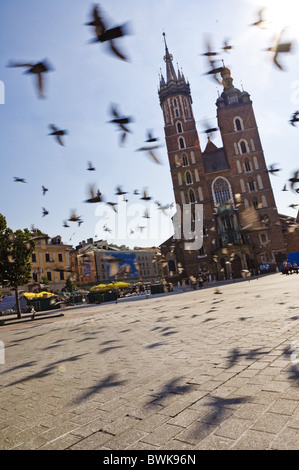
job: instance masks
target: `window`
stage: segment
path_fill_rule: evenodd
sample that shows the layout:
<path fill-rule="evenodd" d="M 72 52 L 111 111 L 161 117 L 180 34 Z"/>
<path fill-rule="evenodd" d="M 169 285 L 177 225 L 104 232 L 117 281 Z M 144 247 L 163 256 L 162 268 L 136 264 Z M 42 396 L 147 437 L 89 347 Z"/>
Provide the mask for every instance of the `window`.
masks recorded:
<path fill-rule="evenodd" d="M 241 141 L 240 144 L 240 149 L 242 154 L 247 153 L 248 153 L 246 143 L 245 141 Z"/>
<path fill-rule="evenodd" d="M 251 177 L 248 182 L 249 186 L 249 190 L 251 191 L 255 191 L 256 187 L 255 189 L 255 183 L 253 179 Z"/>
<path fill-rule="evenodd" d="M 191 189 L 189 189 L 189 202 L 191 203 L 195 203 L 196 201 L 194 191 Z"/>
<path fill-rule="evenodd" d="M 58 260 L 59 262 L 63 262 L 63 257 L 61 253 L 59 253 L 58 256 Z"/>
<path fill-rule="evenodd" d="M 179 121 L 177 124 L 177 131 L 178 133 L 182 133 L 183 132 L 182 128 L 182 125 Z"/>
<path fill-rule="evenodd" d="M 267 238 L 266 234 L 261 234 L 260 236 L 260 240 L 262 244 L 268 243 L 267 242 Z"/>
<path fill-rule="evenodd" d="M 238 118 L 236 118 L 235 121 L 235 127 L 236 131 L 238 131 L 242 130 L 243 127 L 242 126 L 241 120 Z"/>
<path fill-rule="evenodd" d="M 32 253 L 31 260 L 32 262 L 36 262 L 36 253 Z"/>
<path fill-rule="evenodd" d="M 175 110 L 175 116 L 178 117 L 179 117 L 179 113 L 177 100 L 174 98 L 173 101 L 174 106 Z"/>
<path fill-rule="evenodd" d="M 64 272 L 62 271 L 60 271 L 60 280 L 64 280 Z"/>
<path fill-rule="evenodd" d="M 237 103 L 238 101 L 238 99 L 236 95 L 231 95 L 233 96 L 228 96 L 227 100 L 229 105 L 232 104 Z"/>
<path fill-rule="evenodd" d="M 32 275 L 32 277 L 34 282 L 38 282 L 38 276 L 37 272 L 33 272 Z"/>
<path fill-rule="evenodd" d="M 186 154 L 183 154 L 182 156 L 183 166 L 187 166 L 189 165 L 188 158 Z"/>
<path fill-rule="evenodd" d="M 254 209 L 256 209 L 257 211 L 258 207 L 258 202 L 257 198 L 254 198 L 252 202 L 253 204 Z"/>
<path fill-rule="evenodd" d="M 252 170 L 250 161 L 247 159 L 246 159 L 244 163 L 245 169 L 246 172 L 250 172 Z"/>
<path fill-rule="evenodd" d="M 225 178 L 221 177 L 220 177 L 215 180 L 214 181 L 212 185 L 212 190 L 214 198 L 215 205 L 220 204 L 221 207 L 224 203 L 230 202 L 228 201 L 233 200 L 231 190 L 228 182 Z"/>
<path fill-rule="evenodd" d="M 49 270 L 46 274 L 47 277 L 50 282 L 52 279 L 51 273 Z"/>
<path fill-rule="evenodd" d="M 179 140 L 179 148 L 181 149 L 185 148 L 185 143 L 183 138 L 181 137 Z"/>
<path fill-rule="evenodd" d="M 51 254 L 47 253 L 45 255 L 45 260 L 46 262 L 50 262 L 50 255 Z"/>
<path fill-rule="evenodd" d="M 188 170 L 185 174 L 186 185 L 187 184 L 192 184 L 192 179 L 191 175 L 189 171 Z"/>

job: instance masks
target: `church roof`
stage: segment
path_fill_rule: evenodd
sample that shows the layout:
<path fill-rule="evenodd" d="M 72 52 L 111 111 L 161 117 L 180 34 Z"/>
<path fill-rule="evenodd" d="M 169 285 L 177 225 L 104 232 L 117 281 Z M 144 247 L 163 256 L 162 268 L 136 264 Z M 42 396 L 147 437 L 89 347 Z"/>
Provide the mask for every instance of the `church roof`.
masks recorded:
<path fill-rule="evenodd" d="M 224 148 L 217 148 L 216 145 L 209 141 L 204 152 L 202 154 L 202 158 L 204 166 L 205 173 L 210 173 L 230 169 L 230 168 Z"/>
<path fill-rule="evenodd" d="M 210 137 L 208 137 L 208 141 L 205 149 L 204 152 L 206 152 L 206 153 L 214 151 L 218 149 L 218 147 L 211 141 Z"/>

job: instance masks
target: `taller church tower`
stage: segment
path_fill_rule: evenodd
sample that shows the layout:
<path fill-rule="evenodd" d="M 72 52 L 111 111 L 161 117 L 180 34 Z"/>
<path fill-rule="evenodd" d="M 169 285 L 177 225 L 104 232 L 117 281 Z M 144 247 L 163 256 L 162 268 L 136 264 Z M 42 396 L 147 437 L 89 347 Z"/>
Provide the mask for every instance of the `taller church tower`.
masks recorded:
<path fill-rule="evenodd" d="M 239 278 L 243 269 L 256 270 L 266 264 L 270 270 L 275 270 L 285 255 L 285 246 L 274 197 L 249 94 L 234 87 L 229 68 L 223 67 L 221 72 L 223 91 L 216 101 L 218 125 L 224 147 L 218 148 L 209 138 L 205 150 L 201 150 L 195 119 L 193 113 L 190 86 L 181 71 L 174 71 L 173 56 L 169 53 L 164 33 L 165 48 L 166 78 L 161 74 L 160 80 L 159 97 L 165 123 L 164 130 L 176 204 L 182 208 L 184 204 L 190 206 L 191 219 L 195 217 L 194 207 L 196 203 L 203 205 L 203 230 L 201 234 L 203 245 L 199 250 L 187 250 L 183 239 L 179 240 L 170 239 L 161 246 L 163 252 L 170 260 L 170 252 L 175 254 L 176 262 L 184 267 L 183 276 L 197 276 L 201 271 L 208 272 L 215 278 L 227 278 L 232 274 Z"/>

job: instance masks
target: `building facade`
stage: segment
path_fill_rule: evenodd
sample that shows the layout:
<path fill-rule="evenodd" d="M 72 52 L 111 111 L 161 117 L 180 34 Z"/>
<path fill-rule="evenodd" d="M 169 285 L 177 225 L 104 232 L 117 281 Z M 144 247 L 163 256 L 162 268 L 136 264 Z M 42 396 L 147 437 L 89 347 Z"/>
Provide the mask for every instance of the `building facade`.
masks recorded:
<path fill-rule="evenodd" d="M 56 293 L 61 291 L 65 285 L 65 282 L 69 273 L 70 275 L 70 260 L 69 256 L 72 246 L 63 244 L 61 237 L 58 236 L 51 238 L 45 233 L 43 236 L 37 237 L 35 250 L 31 257 L 32 271 L 32 280 L 28 286 L 30 291 L 35 291 L 40 290 L 40 286 L 45 284 L 46 279 L 49 283 L 45 285 L 48 289 Z"/>
<path fill-rule="evenodd" d="M 98 241 L 94 242 L 92 238 L 80 243 L 70 254 L 72 272 L 74 273 L 76 285 L 80 287 L 87 287 L 101 283 L 109 283 L 113 281 L 141 282 L 158 280 L 159 275 L 159 267 L 156 258 L 157 253 L 159 250 L 155 248 L 136 248 L 132 250 L 125 247 L 117 247 L 104 241 Z"/>
<path fill-rule="evenodd" d="M 220 149 L 212 141 L 209 134 L 214 129 L 207 130 L 208 142 L 202 151 L 193 113 L 190 86 L 181 71 L 175 71 L 172 57 L 165 42 L 165 53 L 166 75 L 161 74 L 158 94 L 164 118 L 164 129 L 175 200 L 180 213 L 176 220 L 175 236 L 161 245 L 161 251 L 171 263 L 173 275 L 196 276 L 202 271 L 209 272 L 214 278 L 223 279 L 231 276 L 240 277 L 243 270 L 256 270 L 265 263 L 274 271 L 286 253 L 285 244 L 267 167 L 255 118 L 252 102 L 248 92 L 235 88 L 230 70 L 224 66 L 221 69 L 223 90 L 216 100 L 217 116 L 217 124 L 223 145 Z M 190 240 L 195 237 L 201 237 L 200 248 L 196 248 L 197 244 L 186 244 L 188 238 L 181 229 L 184 221 L 181 214 L 188 214 L 195 229 L 199 206 L 201 206 L 201 232 L 191 235 Z"/>

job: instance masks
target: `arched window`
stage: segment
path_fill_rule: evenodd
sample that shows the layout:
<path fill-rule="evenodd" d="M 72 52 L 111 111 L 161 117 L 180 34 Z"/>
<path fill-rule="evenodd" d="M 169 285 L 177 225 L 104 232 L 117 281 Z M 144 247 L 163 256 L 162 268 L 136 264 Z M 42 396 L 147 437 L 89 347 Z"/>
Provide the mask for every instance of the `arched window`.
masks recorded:
<path fill-rule="evenodd" d="M 195 195 L 194 191 L 191 189 L 189 189 L 189 201 L 190 203 L 194 203 L 196 202 Z"/>
<path fill-rule="evenodd" d="M 258 202 L 257 198 L 253 198 L 252 202 L 253 204 L 253 206 L 257 211 L 258 207 Z"/>
<path fill-rule="evenodd" d="M 251 164 L 249 160 L 247 159 L 244 161 L 245 171 L 248 172 L 252 171 Z"/>
<path fill-rule="evenodd" d="M 179 148 L 181 149 L 185 148 L 185 142 L 182 136 L 181 138 L 180 136 L 179 141 Z"/>
<path fill-rule="evenodd" d="M 241 118 L 237 117 L 234 119 L 234 123 L 235 131 L 239 131 L 244 129 L 243 122 Z"/>
<path fill-rule="evenodd" d="M 183 154 L 182 157 L 183 166 L 188 166 L 189 164 L 188 160 L 188 156 L 185 154 Z"/>
<path fill-rule="evenodd" d="M 228 182 L 225 178 L 221 177 L 217 177 L 212 184 L 212 189 L 214 200 L 215 206 L 219 204 L 221 206 L 226 203 L 233 200 L 232 194 L 230 186 Z"/>
<path fill-rule="evenodd" d="M 176 272 L 176 266 L 174 260 L 169 260 L 168 263 L 168 268 L 169 272 Z"/>
<path fill-rule="evenodd" d="M 177 131 L 178 133 L 182 133 L 183 131 L 181 122 L 177 122 Z"/>
<path fill-rule="evenodd" d="M 250 192 L 251 191 L 255 191 L 255 189 L 256 191 L 255 182 L 251 177 L 248 182 Z"/>
<path fill-rule="evenodd" d="M 175 113 L 176 118 L 177 117 L 179 117 L 179 113 L 177 100 L 174 98 L 173 101 Z"/>
<path fill-rule="evenodd" d="M 185 176 L 186 185 L 187 184 L 192 184 L 192 177 L 190 172 L 188 171 L 186 171 Z"/>
<path fill-rule="evenodd" d="M 240 143 L 240 148 L 241 154 L 248 153 L 248 148 L 246 144 L 246 141 L 242 140 Z"/>

